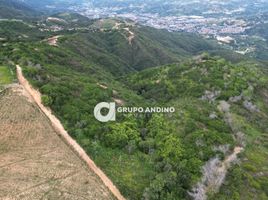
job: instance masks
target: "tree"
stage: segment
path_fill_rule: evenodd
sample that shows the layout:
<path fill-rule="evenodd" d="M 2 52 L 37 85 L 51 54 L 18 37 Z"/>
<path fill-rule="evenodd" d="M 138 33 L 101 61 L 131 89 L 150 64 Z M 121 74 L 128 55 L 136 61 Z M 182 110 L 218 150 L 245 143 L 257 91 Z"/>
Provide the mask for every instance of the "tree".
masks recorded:
<path fill-rule="evenodd" d="M 168 163 L 174 165 L 178 164 L 183 153 L 183 150 L 182 145 L 180 139 L 178 135 L 176 135 L 176 130 L 173 124 L 169 123 L 164 117 L 163 115 L 153 115 L 151 120 L 149 121 L 148 126 L 149 132 L 149 136 L 155 140 L 155 144 L 157 156 L 160 159 L 164 160 Z"/>
<path fill-rule="evenodd" d="M 157 146 L 157 148 L 158 156 L 162 158 L 168 162 L 169 163 L 175 165 L 179 163 L 183 151 L 180 139 L 171 134 L 164 137 L 163 140 L 159 141 L 156 146 Z"/>
<path fill-rule="evenodd" d="M 50 96 L 46 95 L 42 95 L 41 99 L 42 103 L 46 106 L 51 106 L 53 102 L 53 100 Z"/>
<path fill-rule="evenodd" d="M 177 199 L 178 195 L 178 189 L 174 189 L 178 186 L 176 186 L 177 182 L 177 173 L 173 171 L 169 171 L 171 172 L 166 172 L 158 174 L 155 178 L 151 183 L 149 187 L 145 189 L 143 196 L 143 199 L 146 200 L 163 200 L 161 199 L 170 200 Z"/>
<path fill-rule="evenodd" d="M 106 145 L 113 147 L 117 147 L 122 148 L 126 147 L 127 145 L 133 149 L 135 149 L 137 144 L 141 141 L 140 134 L 138 129 L 137 124 L 134 118 L 128 118 L 127 121 L 126 121 L 119 123 L 112 124 L 110 125 L 111 131 L 105 135 L 105 141 Z"/>

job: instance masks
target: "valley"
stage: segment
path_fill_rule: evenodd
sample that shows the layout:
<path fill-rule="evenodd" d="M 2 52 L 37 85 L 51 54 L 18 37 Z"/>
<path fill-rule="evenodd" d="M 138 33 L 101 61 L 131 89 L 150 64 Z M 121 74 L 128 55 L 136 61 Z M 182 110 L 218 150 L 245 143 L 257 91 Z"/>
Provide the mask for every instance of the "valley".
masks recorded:
<path fill-rule="evenodd" d="M 128 0 L 123 2 L 115 0 L 113 2 L 102 0 L 100 1 L 81 1 L 79 4 L 70 6 L 69 10 L 79 13 L 92 19 L 111 17 L 117 17 L 125 19 L 130 19 L 141 24 L 159 29 L 165 29 L 173 32 L 187 32 L 201 35 L 206 38 L 214 39 L 227 48 L 234 50 L 238 53 L 243 54 L 262 60 L 266 60 L 267 55 L 262 55 L 262 48 L 267 48 L 267 38 L 262 32 L 256 33 L 254 30 L 258 27 L 263 27 L 267 26 L 267 2 L 262 0 L 252 1 L 253 0 L 240 1 L 232 0 L 223 2 L 217 1 L 198 1 L 191 0 L 186 2 L 173 0 L 169 1 L 165 0 L 161 1 L 150 1 L 142 0 L 136 1 Z M 228 42 L 219 38 L 229 38 Z"/>

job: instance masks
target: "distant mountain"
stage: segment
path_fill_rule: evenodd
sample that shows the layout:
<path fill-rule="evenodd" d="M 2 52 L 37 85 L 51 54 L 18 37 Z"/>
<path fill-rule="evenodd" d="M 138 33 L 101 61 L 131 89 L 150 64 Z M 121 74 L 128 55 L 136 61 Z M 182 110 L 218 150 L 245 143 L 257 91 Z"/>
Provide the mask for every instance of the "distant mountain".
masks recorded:
<path fill-rule="evenodd" d="M 82 3 L 82 0 L 45 0 L 41 1 L 33 0 L 0 0 L 0 17 L 3 18 L 24 18 L 29 18 L 38 15 L 46 13 L 47 14 L 51 14 L 62 11 L 66 11 L 71 6 L 77 5 Z"/>
<path fill-rule="evenodd" d="M 32 0 L 20 0 L 22 1 L 26 4 L 36 9 L 41 10 L 48 12 L 54 12 L 67 10 L 69 6 L 78 5 L 76 4 L 80 4 L 85 0 L 44 0 L 40 1 Z"/>
<path fill-rule="evenodd" d="M 22 19 L 31 18 L 37 15 L 39 13 L 22 1 L 14 0 L 0 0 L 0 18 L 18 18 Z"/>
<path fill-rule="evenodd" d="M 170 63 L 178 62 L 204 51 L 210 52 L 214 54 L 220 53 L 223 57 L 228 55 L 228 51 L 223 49 L 215 43 L 193 34 L 175 33 L 169 32 L 165 30 L 160 30 L 135 24 L 133 22 L 114 19 L 107 19 L 105 20 L 96 20 L 90 27 L 90 31 L 80 31 L 65 38 L 61 44 L 66 49 L 68 49 L 77 54 L 81 55 L 85 58 L 105 67 L 111 73 L 119 75 L 133 71 L 138 71 L 147 68 Z"/>

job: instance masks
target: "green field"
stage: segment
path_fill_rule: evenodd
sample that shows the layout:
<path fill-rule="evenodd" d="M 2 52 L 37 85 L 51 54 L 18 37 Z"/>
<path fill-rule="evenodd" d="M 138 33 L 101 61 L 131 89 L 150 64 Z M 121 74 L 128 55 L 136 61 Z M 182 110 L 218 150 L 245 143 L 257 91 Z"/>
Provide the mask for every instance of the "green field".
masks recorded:
<path fill-rule="evenodd" d="M 0 66 L 0 86 L 3 85 L 9 84 L 13 82 L 14 76 L 10 68 L 6 66 Z"/>

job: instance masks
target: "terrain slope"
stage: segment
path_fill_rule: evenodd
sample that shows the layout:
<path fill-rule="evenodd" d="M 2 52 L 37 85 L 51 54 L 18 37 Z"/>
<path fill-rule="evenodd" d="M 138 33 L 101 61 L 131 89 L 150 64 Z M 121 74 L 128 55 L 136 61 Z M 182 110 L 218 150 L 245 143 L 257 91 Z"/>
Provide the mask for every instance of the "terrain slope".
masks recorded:
<path fill-rule="evenodd" d="M 58 199 L 75 199 L 79 200 L 86 199 L 115 199 L 108 189 L 102 182 L 72 150 L 56 133 L 49 120 L 39 109 L 30 96 L 22 86 L 16 84 L 11 87 L 3 91 L 0 95 L 0 162 L 0 199 Z"/>

